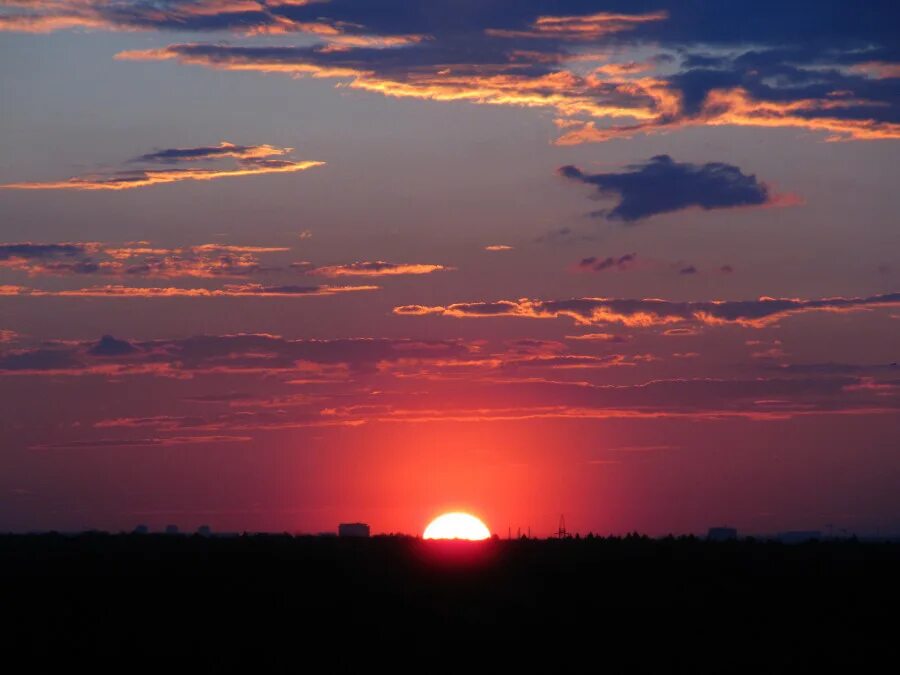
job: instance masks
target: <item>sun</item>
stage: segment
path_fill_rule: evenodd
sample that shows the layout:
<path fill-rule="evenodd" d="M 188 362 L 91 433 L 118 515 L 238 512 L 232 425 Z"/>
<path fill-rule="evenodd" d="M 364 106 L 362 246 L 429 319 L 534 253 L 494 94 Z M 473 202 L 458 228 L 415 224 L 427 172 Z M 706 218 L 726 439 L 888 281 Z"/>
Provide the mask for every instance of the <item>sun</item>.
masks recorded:
<path fill-rule="evenodd" d="M 423 535 L 423 539 L 449 539 L 472 540 L 482 540 L 490 538 L 490 532 L 484 523 L 479 519 L 469 514 L 460 512 L 453 512 L 444 514 L 434 519 L 427 527 Z"/>

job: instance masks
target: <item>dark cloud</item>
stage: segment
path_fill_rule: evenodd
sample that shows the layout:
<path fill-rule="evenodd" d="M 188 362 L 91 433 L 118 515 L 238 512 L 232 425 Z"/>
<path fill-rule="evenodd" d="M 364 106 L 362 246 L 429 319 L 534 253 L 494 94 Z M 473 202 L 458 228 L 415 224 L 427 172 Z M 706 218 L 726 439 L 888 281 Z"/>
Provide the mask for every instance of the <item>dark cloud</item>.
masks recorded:
<path fill-rule="evenodd" d="M 87 350 L 87 353 L 93 356 L 121 356 L 135 353 L 138 349 L 127 341 L 117 339 L 110 335 L 104 335 L 98 342 Z"/>
<path fill-rule="evenodd" d="M 131 161 L 149 163 L 153 162 L 172 163 L 217 159 L 225 157 L 232 157 L 242 159 L 256 159 L 289 153 L 293 148 L 279 148 L 268 145 L 237 145 L 223 141 L 217 146 L 213 146 L 186 148 L 173 148 L 161 150 L 145 154 Z"/>
<path fill-rule="evenodd" d="M 591 142 L 703 124 L 801 128 L 827 134 L 829 140 L 900 138 L 900 89 L 896 83 L 900 53 L 893 28 L 900 20 L 896 2 L 872 0 L 862 12 L 852 0 L 801 0 L 794 2 L 735 0 L 722 7 L 710 3 L 667 0 L 524 0 L 516 3 L 388 0 L 293 3 L 272 1 L 215 4 L 198 0 L 107 2 L 100 0 L 64 0 L 28 5 L 21 3 L 0 15 L 0 30 L 45 31 L 69 28 L 175 31 L 229 31 L 246 37 L 261 34 L 306 33 L 318 42 L 303 45 L 203 43 L 195 40 L 162 48 L 122 52 L 123 59 L 175 59 L 184 63 L 215 68 L 337 78 L 354 88 L 394 96 L 548 108 L 560 114 L 561 143 Z M 191 158 L 176 151 L 147 154 L 154 161 Z"/>
<path fill-rule="evenodd" d="M 31 372 L 73 370 L 83 367 L 82 361 L 78 360 L 78 355 L 74 350 L 62 349 L 47 349 L 41 348 L 33 350 L 22 350 L 0 355 L 0 372 Z"/>
<path fill-rule="evenodd" d="M 154 247 L 147 242 L 133 242 L 122 244 L 91 242 L 50 244 L 16 243 L 0 244 L 0 266 L 23 271 L 31 275 L 91 275 L 121 277 L 153 277 L 162 278 L 195 277 L 199 278 L 242 277 L 275 270 L 261 264 L 258 255 L 288 251 L 288 248 L 213 244 L 167 248 Z"/>
<path fill-rule="evenodd" d="M 91 244 L 77 243 L 50 243 L 46 244 L 40 243 L 22 242 L 24 243 L 10 243 L 0 244 L 0 261 L 7 261 L 13 259 L 27 260 L 78 256 L 84 254 L 91 248 Z"/>
<path fill-rule="evenodd" d="M 578 269 L 596 272 L 601 272 L 612 269 L 618 271 L 623 271 L 633 268 L 637 258 L 637 253 L 630 253 L 621 256 L 615 257 L 598 258 L 593 256 L 584 258 L 578 262 Z"/>
<path fill-rule="evenodd" d="M 679 269 L 679 275 L 694 275 L 699 273 L 698 269 L 693 265 L 688 265 Z"/>
<path fill-rule="evenodd" d="M 315 366 L 340 366 L 360 371 L 373 369 L 381 362 L 394 362 L 413 359 L 428 361 L 459 358 L 471 354 L 472 348 L 458 341 L 448 340 L 421 341 L 405 339 L 377 339 L 293 340 L 265 334 L 236 334 L 217 336 L 199 336 L 174 340 L 128 341 L 106 335 L 96 342 L 82 343 L 49 349 L 18 350 L 0 355 L 0 372 L 14 373 L 18 372 L 88 374 L 158 374 L 167 376 L 195 372 L 274 372 L 313 369 L 311 374 L 316 375 Z"/>
<path fill-rule="evenodd" d="M 765 204 L 770 201 L 769 189 L 753 175 L 744 174 L 738 167 L 720 162 L 712 162 L 701 165 L 677 162 L 667 155 L 658 155 L 642 164 L 631 165 L 627 171 L 615 173 L 586 174 L 572 165 L 560 167 L 559 172 L 565 178 L 595 186 L 600 195 L 617 195 L 620 202 L 604 214 L 610 219 L 632 222 L 658 214 L 698 206 L 704 209 L 712 209 Z"/>
<path fill-rule="evenodd" d="M 665 12 L 665 21 L 636 22 L 616 36 L 619 41 L 663 40 L 677 44 L 705 43 L 718 46 L 738 42 L 767 45 L 806 43 L 842 46 L 857 44 L 889 44 L 900 13 L 890 0 L 869 0 L 865 13 L 849 0 L 798 0 L 789 4 L 772 0 L 734 0 L 712 11 L 704 2 L 687 3 L 662 0 L 520 0 L 515 3 L 482 2 L 461 5 L 455 0 L 366 0 L 331 0 L 327 3 L 266 0 L 215 4 L 206 0 L 58 0 L 54 2 L 18 3 L 6 13 L 5 29 L 16 29 L 15 18 L 31 16 L 32 29 L 40 29 L 39 20 L 47 20 L 46 30 L 80 26 L 130 30 L 143 29 L 189 31 L 233 30 L 239 32 L 257 32 L 266 28 L 323 33 L 326 26 L 350 35 L 396 35 L 422 33 L 443 37 L 476 35 L 489 28 L 509 32 L 533 31 L 538 16 L 564 16 L 573 18 L 550 26 L 566 36 L 569 25 L 584 29 L 597 14 L 652 15 Z M 21 30 L 30 25 L 22 18 Z"/>

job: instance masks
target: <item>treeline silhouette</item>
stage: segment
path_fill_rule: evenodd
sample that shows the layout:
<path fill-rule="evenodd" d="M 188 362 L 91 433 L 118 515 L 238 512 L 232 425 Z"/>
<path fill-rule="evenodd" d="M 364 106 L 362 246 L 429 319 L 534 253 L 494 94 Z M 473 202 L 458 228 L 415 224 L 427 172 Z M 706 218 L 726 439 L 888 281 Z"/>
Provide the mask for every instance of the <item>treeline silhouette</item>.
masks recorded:
<path fill-rule="evenodd" d="M 900 544 L 830 541 L 792 545 L 750 540 L 711 542 L 689 537 L 654 539 L 644 537 L 433 542 L 402 536 L 381 536 L 368 539 L 250 535 L 229 538 L 158 535 L 0 535 L 1 606 L 12 627 L 0 631 L 6 656 L 24 653 L 31 668 L 85 663 L 96 672 L 156 669 L 178 672 L 191 668 L 209 672 L 361 672 L 387 666 L 389 671 L 452 672 L 539 670 L 550 672 L 806 672 L 817 667 L 863 673 L 881 663 L 898 663 L 895 651 Z"/>

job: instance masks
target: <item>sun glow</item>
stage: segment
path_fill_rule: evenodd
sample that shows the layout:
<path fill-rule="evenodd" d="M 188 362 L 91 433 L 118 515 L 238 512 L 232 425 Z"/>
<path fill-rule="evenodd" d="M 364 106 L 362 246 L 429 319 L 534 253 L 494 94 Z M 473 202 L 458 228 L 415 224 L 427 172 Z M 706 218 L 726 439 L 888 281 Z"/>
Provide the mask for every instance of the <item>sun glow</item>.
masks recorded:
<path fill-rule="evenodd" d="M 470 514 L 459 512 L 445 513 L 433 520 L 426 528 L 423 537 L 427 539 L 449 539 L 472 540 L 482 540 L 490 538 L 490 532 L 483 522 Z"/>

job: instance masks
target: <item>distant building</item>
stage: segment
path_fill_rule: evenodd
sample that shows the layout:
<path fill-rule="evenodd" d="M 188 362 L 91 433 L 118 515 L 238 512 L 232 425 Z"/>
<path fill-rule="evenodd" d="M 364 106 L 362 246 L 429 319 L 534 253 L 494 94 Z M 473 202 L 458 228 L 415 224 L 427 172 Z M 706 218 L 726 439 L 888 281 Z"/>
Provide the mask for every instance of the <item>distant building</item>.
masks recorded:
<path fill-rule="evenodd" d="M 133 534 L 144 535 L 149 533 L 149 526 L 141 524 L 135 527 Z"/>
<path fill-rule="evenodd" d="M 792 544 L 821 540 L 822 536 L 820 531 L 789 531 L 780 533 L 779 532 L 778 539 L 781 543 Z"/>
<path fill-rule="evenodd" d="M 713 527 L 708 530 L 707 539 L 709 541 L 735 541 L 738 537 L 738 533 L 735 528 L 725 527 Z"/>
<path fill-rule="evenodd" d="M 368 524 L 362 523 L 343 523 L 338 525 L 338 536 L 343 537 L 370 537 L 370 528 Z"/>
<path fill-rule="evenodd" d="M 207 525 L 201 525 L 197 530 L 197 535 L 204 537 L 212 537 L 212 532 L 211 527 Z"/>
<path fill-rule="evenodd" d="M 178 526 L 170 524 L 165 527 L 165 534 L 170 535 L 179 535 L 179 530 Z"/>

